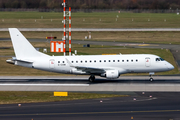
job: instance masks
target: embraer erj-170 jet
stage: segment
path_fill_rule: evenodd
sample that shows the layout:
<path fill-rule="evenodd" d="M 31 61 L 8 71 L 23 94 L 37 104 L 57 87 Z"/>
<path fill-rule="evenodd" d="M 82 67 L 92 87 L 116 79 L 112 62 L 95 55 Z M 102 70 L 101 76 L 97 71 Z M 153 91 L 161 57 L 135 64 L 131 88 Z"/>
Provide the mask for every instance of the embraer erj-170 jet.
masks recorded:
<path fill-rule="evenodd" d="M 109 79 L 113 79 L 118 78 L 121 74 L 130 73 L 148 73 L 150 74 L 150 81 L 153 81 L 153 78 L 151 76 L 154 72 L 158 72 L 167 71 L 174 69 L 174 66 L 172 65 L 168 62 L 159 57 L 160 56 L 149 54 L 133 54 L 121 55 L 123 54 L 115 55 L 83 55 L 61 56 L 50 56 L 46 54 L 40 52 L 35 49 L 30 43 L 21 33 L 18 29 L 14 28 L 9 28 L 9 30 L 14 50 L 15 54 L 16 57 L 12 57 L 14 58 L 10 60 L 7 60 L 8 63 L 12 63 L 16 65 L 47 71 L 61 73 L 71 74 L 90 75 L 89 80 L 91 82 L 95 81 L 95 76 L 99 76 L 108 78 Z"/>

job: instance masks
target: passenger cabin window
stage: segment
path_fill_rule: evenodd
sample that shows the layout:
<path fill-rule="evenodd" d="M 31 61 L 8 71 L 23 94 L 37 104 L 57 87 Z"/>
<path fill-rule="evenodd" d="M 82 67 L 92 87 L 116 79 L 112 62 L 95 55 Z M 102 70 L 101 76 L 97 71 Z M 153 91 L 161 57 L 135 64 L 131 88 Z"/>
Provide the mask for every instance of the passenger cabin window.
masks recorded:
<path fill-rule="evenodd" d="M 93 61 L 96 62 L 96 60 Z"/>
<path fill-rule="evenodd" d="M 115 60 L 112 61 L 115 62 Z"/>
<path fill-rule="evenodd" d="M 111 60 L 108 61 L 111 62 Z"/>
<path fill-rule="evenodd" d="M 120 62 L 120 60 L 117 61 Z"/>
<path fill-rule="evenodd" d="M 64 63 L 64 61 L 61 62 Z"/>
<path fill-rule="evenodd" d="M 101 62 L 101 60 L 98 61 Z"/>
<path fill-rule="evenodd" d="M 133 62 L 133 60 L 130 61 Z"/>
<path fill-rule="evenodd" d="M 91 63 L 93 61 L 90 60 L 89 62 Z"/>
<path fill-rule="evenodd" d="M 124 60 L 121 61 L 124 62 Z"/>
<path fill-rule="evenodd" d="M 75 62 L 78 63 L 78 61 Z"/>
<path fill-rule="evenodd" d="M 137 58 L 136 61 L 137 62 L 138 62 Z"/>
<path fill-rule="evenodd" d="M 126 61 L 129 62 L 129 60 Z"/>
<path fill-rule="evenodd" d="M 60 63 L 60 61 L 57 62 Z"/>
<path fill-rule="evenodd" d="M 81 63 L 83 62 L 82 60 Z"/>
<path fill-rule="evenodd" d="M 103 61 L 106 62 L 106 60 Z"/>
<path fill-rule="evenodd" d="M 72 61 L 71 61 L 72 63 L 74 62 Z"/>

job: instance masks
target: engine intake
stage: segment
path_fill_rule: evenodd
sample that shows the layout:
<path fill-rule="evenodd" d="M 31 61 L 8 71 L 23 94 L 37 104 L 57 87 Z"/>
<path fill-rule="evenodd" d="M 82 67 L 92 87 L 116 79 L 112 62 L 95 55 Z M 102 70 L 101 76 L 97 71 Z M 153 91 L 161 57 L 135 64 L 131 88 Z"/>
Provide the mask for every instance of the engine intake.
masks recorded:
<path fill-rule="evenodd" d="M 114 79 L 119 77 L 119 75 L 120 75 L 118 70 L 107 70 L 106 73 L 101 75 L 103 77 L 105 77 L 110 79 Z"/>

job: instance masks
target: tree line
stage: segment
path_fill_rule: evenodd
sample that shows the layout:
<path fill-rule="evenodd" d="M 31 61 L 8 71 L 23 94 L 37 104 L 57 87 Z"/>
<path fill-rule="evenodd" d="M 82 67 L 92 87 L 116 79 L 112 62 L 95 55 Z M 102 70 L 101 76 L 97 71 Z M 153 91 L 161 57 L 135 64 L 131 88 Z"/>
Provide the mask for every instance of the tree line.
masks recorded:
<path fill-rule="evenodd" d="M 67 6 L 73 7 L 71 8 L 74 9 L 171 9 L 175 10 L 179 8 L 180 8 L 180 0 L 66 0 Z M 0 0 L 0 8 L 36 8 L 54 9 L 58 9 L 62 8 L 62 4 L 63 0 Z"/>

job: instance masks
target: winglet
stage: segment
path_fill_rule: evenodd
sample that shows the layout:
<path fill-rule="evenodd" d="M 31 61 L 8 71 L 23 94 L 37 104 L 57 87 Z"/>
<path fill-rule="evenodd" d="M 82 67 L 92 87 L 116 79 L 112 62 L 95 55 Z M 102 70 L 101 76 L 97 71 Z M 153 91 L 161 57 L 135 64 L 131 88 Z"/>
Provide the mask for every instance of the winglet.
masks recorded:
<path fill-rule="evenodd" d="M 74 66 L 73 66 L 67 58 L 65 58 L 70 67 L 76 67 Z"/>

